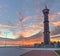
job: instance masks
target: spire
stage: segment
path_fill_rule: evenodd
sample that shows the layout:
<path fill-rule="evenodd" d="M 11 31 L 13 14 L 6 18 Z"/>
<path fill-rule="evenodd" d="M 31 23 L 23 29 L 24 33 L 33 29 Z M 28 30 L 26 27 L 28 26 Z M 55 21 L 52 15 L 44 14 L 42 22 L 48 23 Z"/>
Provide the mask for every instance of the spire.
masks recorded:
<path fill-rule="evenodd" d="M 45 9 L 47 9 L 47 5 L 45 5 Z"/>

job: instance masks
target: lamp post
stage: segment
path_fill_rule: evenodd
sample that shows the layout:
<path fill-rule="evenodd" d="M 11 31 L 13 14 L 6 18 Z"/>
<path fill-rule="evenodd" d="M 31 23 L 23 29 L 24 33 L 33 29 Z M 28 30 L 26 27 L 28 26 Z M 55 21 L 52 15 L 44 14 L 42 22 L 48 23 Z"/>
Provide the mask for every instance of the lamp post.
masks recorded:
<path fill-rule="evenodd" d="M 6 48 L 6 44 L 7 34 L 8 33 L 10 32 L 4 32 L 4 33 L 6 37 L 5 42 L 5 46 Z"/>

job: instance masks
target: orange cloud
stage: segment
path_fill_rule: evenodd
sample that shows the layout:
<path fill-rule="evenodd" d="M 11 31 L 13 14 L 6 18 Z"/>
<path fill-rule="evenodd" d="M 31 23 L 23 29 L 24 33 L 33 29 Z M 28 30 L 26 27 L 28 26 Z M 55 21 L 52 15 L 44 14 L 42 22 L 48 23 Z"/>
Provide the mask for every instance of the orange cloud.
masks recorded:
<path fill-rule="evenodd" d="M 57 12 L 58 15 L 60 15 L 60 12 Z"/>
<path fill-rule="evenodd" d="M 15 26 L 9 25 L 0 24 L 0 26 L 1 26 L 9 28 L 15 28 Z"/>
<path fill-rule="evenodd" d="M 38 24 L 30 26 L 32 29 L 42 29 L 43 28 L 43 24 L 41 23 L 42 24 Z"/>
<path fill-rule="evenodd" d="M 33 35 L 42 29 L 43 29 L 43 22 L 40 22 L 40 24 L 34 24 L 28 25 L 28 27 L 24 29 L 24 30 L 20 32 L 16 32 L 15 36 L 16 35 L 21 35 L 25 37 L 29 37 Z M 23 26 L 26 27 L 26 25 Z M 20 26 L 21 28 L 21 25 Z M 23 27 L 22 26 L 22 28 L 23 28 Z"/>
<path fill-rule="evenodd" d="M 34 17 L 35 19 L 39 19 L 42 20 L 39 18 L 43 18 L 43 15 L 35 15 Z"/>
<path fill-rule="evenodd" d="M 37 19 L 35 20 L 45 17 L 42 15 L 37 15 L 33 16 L 26 16 L 19 20 L 22 22 L 23 22 L 33 17 L 35 19 Z M 53 18 L 54 20 L 57 15 L 60 15 L 60 12 L 56 12 L 58 13 L 50 14 L 49 15 L 49 19 L 53 20 Z M 35 9 L 36 12 L 39 12 L 40 9 Z M 21 14 L 21 12 L 16 13 L 20 16 Z"/>
<path fill-rule="evenodd" d="M 20 33 L 22 32 L 18 31 L 13 34 L 17 37 L 18 37 L 22 34 Z"/>
<path fill-rule="evenodd" d="M 31 27 L 36 29 L 43 28 L 39 25 L 32 25 L 33 26 Z"/>
<path fill-rule="evenodd" d="M 33 17 L 29 16 L 26 16 L 21 19 L 19 20 L 22 22 L 23 22 Z"/>
<path fill-rule="evenodd" d="M 18 46 L 25 45 L 34 45 L 35 43 L 39 43 L 43 42 L 43 38 L 41 38 L 43 37 L 39 38 L 35 37 L 37 38 L 27 39 L 22 39 L 18 41 L 19 40 L 14 41 L 10 41 L 6 40 L 8 41 L 0 40 L 0 44 L 3 45 L 3 44 L 6 45 L 4 44 L 9 45 L 20 45 Z M 60 41 L 60 38 L 56 38 L 58 37 L 54 38 L 50 38 L 51 42 L 57 41 L 56 42 Z M 40 37 L 40 36 L 39 35 L 39 37 Z"/>
<path fill-rule="evenodd" d="M 0 29 L 0 35 L 3 31 L 3 29 Z"/>
<path fill-rule="evenodd" d="M 31 35 L 31 31 L 32 33 L 33 31 L 34 30 L 26 29 L 20 34 L 25 37 L 26 37 Z"/>
<path fill-rule="evenodd" d="M 60 26 L 60 21 L 55 21 L 57 22 L 52 22 L 52 25 L 56 26 Z"/>
<path fill-rule="evenodd" d="M 53 18 L 52 19 L 56 17 L 58 15 L 60 15 L 60 12 L 57 12 L 53 14 L 49 14 L 49 17 Z"/>
<path fill-rule="evenodd" d="M 15 32 L 15 36 L 20 36 L 21 35 L 25 37 L 29 37 L 33 35 L 37 32 L 39 32 L 39 28 L 40 30 L 43 29 L 43 24 L 41 23 L 39 24 L 33 25 L 29 25 L 28 28 L 24 29 L 23 31 L 19 31 Z"/>
<path fill-rule="evenodd" d="M 40 30 L 34 29 L 30 28 L 32 29 L 25 29 L 25 30 L 21 32 L 21 35 L 25 37 L 29 37 L 33 35 Z"/>
<path fill-rule="evenodd" d="M 43 17 L 44 19 L 44 15 L 37 15 L 33 17 L 37 20 L 42 20 Z M 57 14 L 50 14 L 48 15 L 50 20 L 51 20 L 55 19 L 56 15 Z"/>
<path fill-rule="evenodd" d="M 49 14 L 49 19 L 53 20 L 56 16 L 56 14 Z"/>

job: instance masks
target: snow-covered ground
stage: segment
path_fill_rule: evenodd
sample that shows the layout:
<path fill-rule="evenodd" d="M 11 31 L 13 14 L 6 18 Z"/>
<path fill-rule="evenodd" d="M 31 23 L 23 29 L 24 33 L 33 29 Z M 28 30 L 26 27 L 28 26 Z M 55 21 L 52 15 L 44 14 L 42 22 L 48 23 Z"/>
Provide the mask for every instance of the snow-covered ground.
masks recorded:
<path fill-rule="evenodd" d="M 26 49 L 14 47 L 9 48 L 5 47 L 7 48 L 0 48 L 0 56 L 19 56 L 29 51 L 31 50 L 26 50 Z"/>

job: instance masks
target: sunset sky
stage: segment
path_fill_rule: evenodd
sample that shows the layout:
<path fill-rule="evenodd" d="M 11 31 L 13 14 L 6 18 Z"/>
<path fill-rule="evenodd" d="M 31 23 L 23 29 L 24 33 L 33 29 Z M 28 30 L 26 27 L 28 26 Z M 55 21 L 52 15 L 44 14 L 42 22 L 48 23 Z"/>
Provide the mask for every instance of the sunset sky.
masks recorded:
<path fill-rule="evenodd" d="M 30 37 L 34 35 L 35 35 L 40 32 L 41 33 L 43 34 L 43 30 L 44 32 L 43 27 L 43 20 L 44 22 L 43 18 L 44 19 L 42 11 L 45 7 L 46 4 L 47 6 L 50 10 L 49 13 L 50 11 L 49 15 L 50 27 L 51 37 L 53 37 L 58 38 L 56 37 L 60 36 L 60 0 L 0 0 L 0 37 L 4 38 L 8 38 L 13 39 L 22 38 L 19 36 L 22 36 L 26 38 Z"/>

